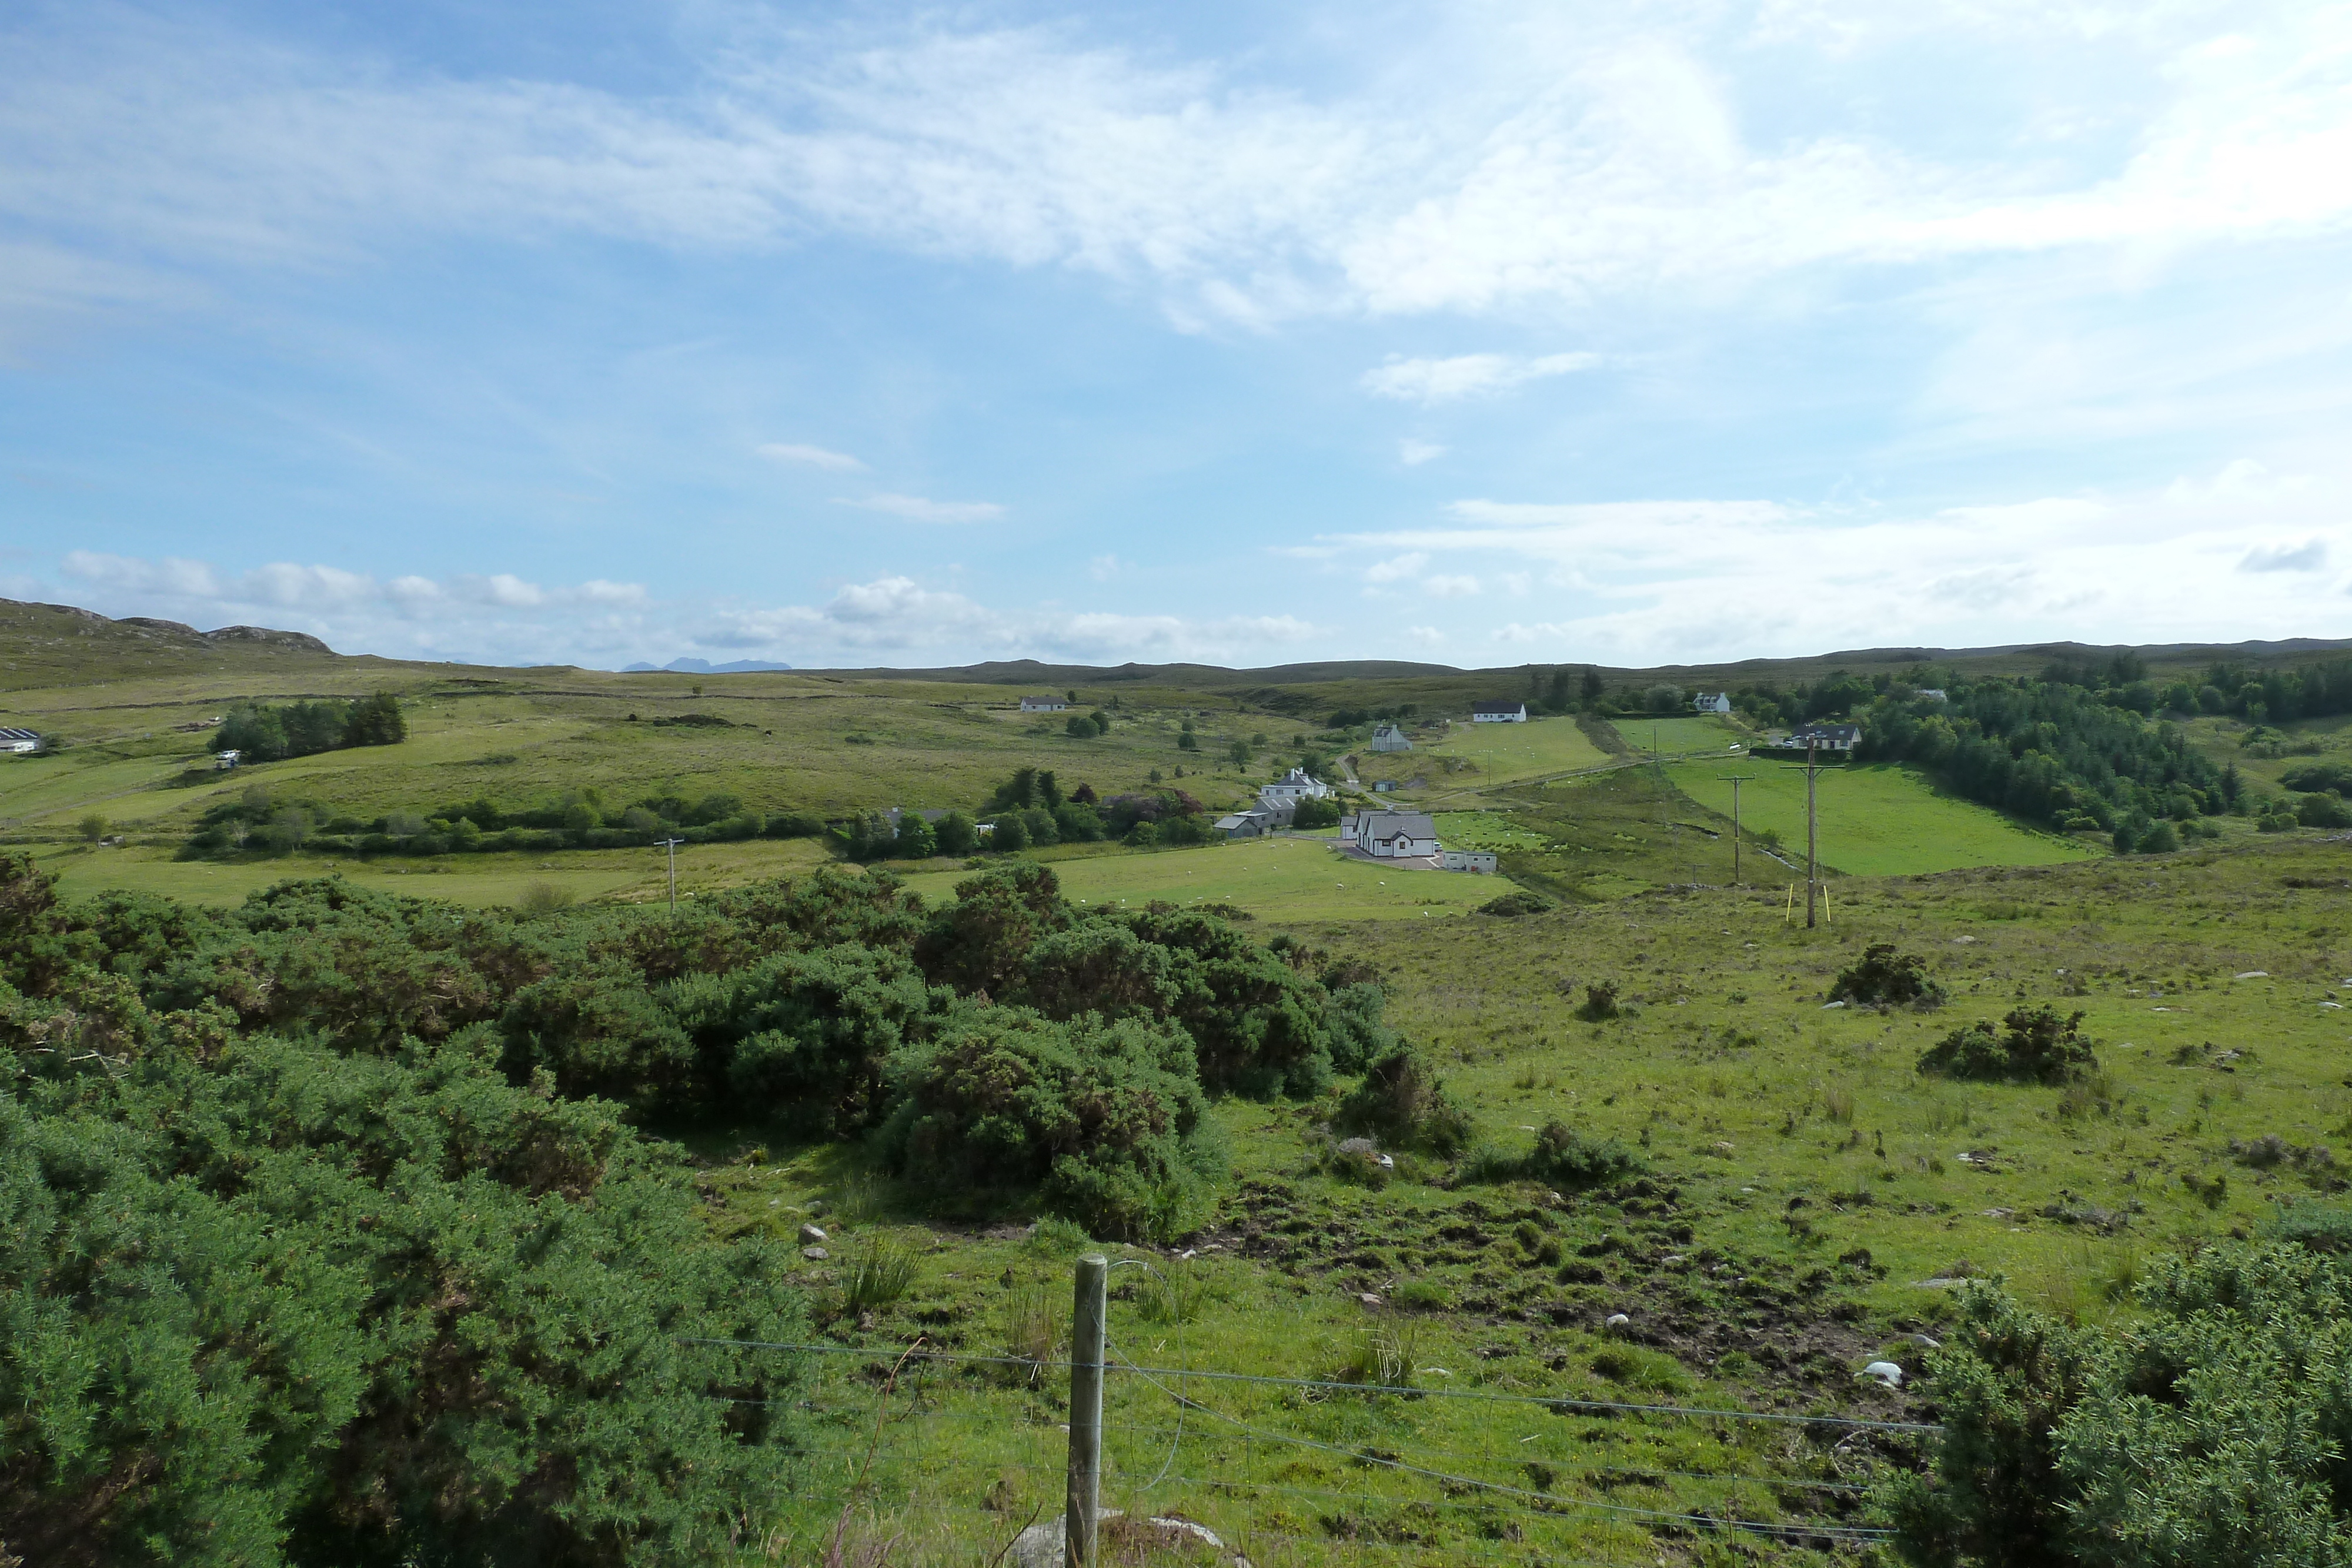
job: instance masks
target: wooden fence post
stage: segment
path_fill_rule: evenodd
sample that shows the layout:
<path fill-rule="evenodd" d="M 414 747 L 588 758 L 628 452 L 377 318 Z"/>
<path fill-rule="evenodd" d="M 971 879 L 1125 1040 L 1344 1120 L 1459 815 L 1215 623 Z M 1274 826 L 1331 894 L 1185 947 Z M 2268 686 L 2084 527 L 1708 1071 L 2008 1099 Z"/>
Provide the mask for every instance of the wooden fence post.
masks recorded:
<path fill-rule="evenodd" d="M 1108 1261 L 1101 1254 L 1082 1255 L 1076 1263 L 1071 1351 L 1066 1550 L 1066 1568 L 1096 1568 Z"/>

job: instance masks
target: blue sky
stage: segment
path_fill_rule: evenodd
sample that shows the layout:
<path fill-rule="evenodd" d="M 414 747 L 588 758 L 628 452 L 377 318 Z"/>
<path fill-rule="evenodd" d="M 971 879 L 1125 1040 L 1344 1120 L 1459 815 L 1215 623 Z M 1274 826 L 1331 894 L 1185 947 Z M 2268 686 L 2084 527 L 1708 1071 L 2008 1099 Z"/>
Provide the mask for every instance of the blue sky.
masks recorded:
<path fill-rule="evenodd" d="M 1763 0 L 1759 4 L 1178 6 L 308 4 L 32 4 L 0 16 L 0 593 L 194 622 L 292 626 L 354 653 L 606 666 L 679 656 L 915 666 L 990 658 L 1667 663 L 1874 645 L 2352 635 L 2352 10 L 2341 5 Z"/>

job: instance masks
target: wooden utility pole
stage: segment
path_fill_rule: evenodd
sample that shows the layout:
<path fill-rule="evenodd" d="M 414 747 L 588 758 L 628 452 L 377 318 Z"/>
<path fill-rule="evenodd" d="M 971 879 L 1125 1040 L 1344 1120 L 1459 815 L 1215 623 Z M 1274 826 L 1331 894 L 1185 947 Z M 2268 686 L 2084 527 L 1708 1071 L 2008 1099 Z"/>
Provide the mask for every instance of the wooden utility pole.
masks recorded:
<path fill-rule="evenodd" d="M 1816 758 L 1817 742 L 1809 740 L 1807 770 L 1808 790 L 1808 879 L 1807 924 L 1809 930 L 1817 925 L 1816 895 L 1819 888 L 1817 785 L 1819 767 Z"/>
<path fill-rule="evenodd" d="M 1726 776 L 1733 788 L 1732 816 L 1734 848 L 1734 887 L 1741 885 L 1741 855 L 1739 795 L 1740 785 L 1755 776 Z"/>
<path fill-rule="evenodd" d="M 1098 1253 L 1080 1256 L 1076 1270 L 1072 1336 L 1066 1534 L 1066 1568 L 1096 1568 L 1097 1552 L 1108 1260 Z"/>
<path fill-rule="evenodd" d="M 677 901 L 676 862 L 675 852 L 677 847 L 685 841 L 674 837 L 656 841 L 656 847 L 666 847 L 668 854 L 668 894 L 670 913 L 675 915 Z"/>

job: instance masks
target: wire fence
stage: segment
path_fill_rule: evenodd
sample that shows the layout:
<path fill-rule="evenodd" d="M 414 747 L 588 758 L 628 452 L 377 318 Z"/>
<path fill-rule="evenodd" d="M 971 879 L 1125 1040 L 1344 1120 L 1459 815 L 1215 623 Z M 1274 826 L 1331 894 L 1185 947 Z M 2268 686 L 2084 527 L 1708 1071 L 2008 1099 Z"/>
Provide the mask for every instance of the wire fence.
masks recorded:
<path fill-rule="evenodd" d="M 1127 1523 L 1107 1526 L 1103 1560 L 1315 1564 L 1496 1562 L 1645 1568 L 1730 1549 L 1739 1560 L 1854 1561 L 1886 1537 L 1866 1511 L 1875 1448 L 1913 1444 L 1940 1429 L 1921 1422 L 1428 1385 L 1408 1366 L 1388 1380 L 1267 1374 L 1167 1361 L 1113 1334 L 1105 1343 L 1101 1427 L 1103 1506 Z M 786 1405 L 795 1413 L 789 1527 L 771 1545 L 777 1560 L 863 1565 L 1013 1562 L 1015 1537 L 1063 1516 L 1072 1360 L 942 1348 L 709 1340 L 795 1364 Z M 1204 1528 L 1218 1544 L 1185 1530 L 1137 1528 L 1142 1520 L 1183 1520 Z"/>

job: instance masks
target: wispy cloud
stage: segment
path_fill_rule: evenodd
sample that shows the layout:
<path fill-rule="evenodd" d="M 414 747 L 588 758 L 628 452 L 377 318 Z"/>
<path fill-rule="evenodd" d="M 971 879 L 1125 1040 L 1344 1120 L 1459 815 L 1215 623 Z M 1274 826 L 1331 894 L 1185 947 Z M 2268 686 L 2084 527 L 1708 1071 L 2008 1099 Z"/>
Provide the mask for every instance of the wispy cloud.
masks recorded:
<path fill-rule="evenodd" d="M 2250 572 L 2313 572 L 2324 570 L 2329 555 L 2325 541 L 2315 538 L 2298 544 L 2259 547 L 2248 552 L 2239 564 L 2239 570 Z"/>
<path fill-rule="evenodd" d="M 867 465 L 853 455 L 814 445 L 787 443 L 766 443 L 754 449 L 760 455 L 785 464 L 811 466 L 830 471 L 863 472 Z"/>
<path fill-rule="evenodd" d="M 1449 448 L 1443 444 L 1420 439 L 1407 438 L 1399 441 L 1398 453 L 1400 461 L 1409 466 L 1416 466 L 1432 461 L 1445 455 Z"/>
<path fill-rule="evenodd" d="M 1424 552 L 1409 552 L 1391 559 L 1376 562 L 1367 568 L 1362 575 L 1367 582 L 1381 584 L 1413 579 L 1427 566 L 1429 558 Z"/>
<path fill-rule="evenodd" d="M 1004 515 L 1006 508 L 1000 504 L 986 502 L 952 502 L 883 492 L 866 497 L 836 498 L 838 504 L 881 512 L 919 522 L 938 524 L 959 524 L 991 520 Z"/>
<path fill-rule="evenodd" d="M 1364 373 L 1360 383 L 1374 395 L 1430 405 L 1498 393 L 1535 381 L 1591 369 L 1601 363 L 1600 355 L 1570 351 L 1529 359 L 1490 353 L 1444 358 L 1394 359 Z"/>

